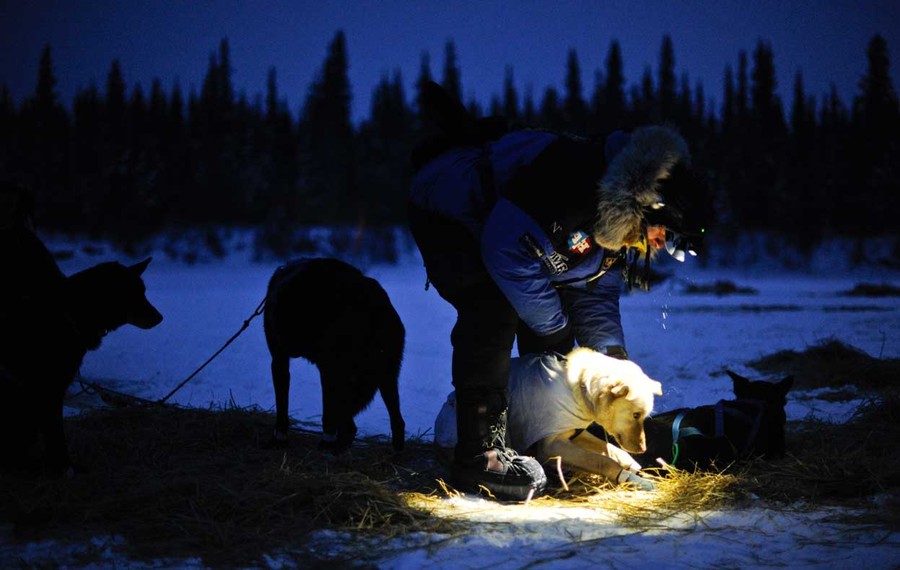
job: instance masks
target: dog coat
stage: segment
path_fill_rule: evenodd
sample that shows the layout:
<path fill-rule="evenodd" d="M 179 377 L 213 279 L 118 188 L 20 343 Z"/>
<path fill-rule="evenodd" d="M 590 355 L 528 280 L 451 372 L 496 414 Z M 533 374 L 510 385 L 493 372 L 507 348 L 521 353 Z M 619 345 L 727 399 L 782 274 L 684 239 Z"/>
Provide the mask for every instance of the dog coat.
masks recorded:
<path fill-rule="evenodd" d="M 539 441 L 547 437 L 571 430 L 585 428 L 592 423 L 593 419 L 580 410 L 566 377 L 565 360 L 557 354 L 538 354 L 512 359 L 510 374 L 510 401 L 508 413 L 507 443 L 522 454 Z"/>
<path fill-rule="evenodd" d="M 566 376 L 565 360 L 557 354 L 540 354 L 511 359 L 510 378 L 510 397 L 507 415 L 507 445 L 522 453 L 543 438 L 573 429 L 585 428 L 594 420 L 580 414 Z M 450 392 L 436 419 L 434 445 L 445 454 L 451 453 L 457 442 L 455 392 Z"/>

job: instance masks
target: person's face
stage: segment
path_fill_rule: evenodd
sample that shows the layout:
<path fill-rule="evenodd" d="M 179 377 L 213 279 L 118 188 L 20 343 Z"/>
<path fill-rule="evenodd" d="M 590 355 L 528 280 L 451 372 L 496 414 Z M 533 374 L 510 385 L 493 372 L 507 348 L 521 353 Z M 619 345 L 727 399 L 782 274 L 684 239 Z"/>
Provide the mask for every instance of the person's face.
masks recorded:
<path fill-rule="evenodd" d="M 649 245 L 655 250 L 659 250 L 665 247 L 666 231 L 666 226 L 648 226 L 647 231 L 647 237 Z"/>

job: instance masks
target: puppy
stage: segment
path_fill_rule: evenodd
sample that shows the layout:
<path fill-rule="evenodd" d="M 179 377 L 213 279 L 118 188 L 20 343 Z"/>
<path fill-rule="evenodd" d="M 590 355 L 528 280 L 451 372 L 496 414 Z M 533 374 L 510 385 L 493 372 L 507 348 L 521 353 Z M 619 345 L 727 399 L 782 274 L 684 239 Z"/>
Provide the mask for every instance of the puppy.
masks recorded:
<path fill-rule="evenodd" d="M 28 455 L 39 435 L 43 441 L 45 468 L 52 477 L 74 474 L 68 454 L 63 424 L 64 396 L 87 352 L 98 348 L 106 334 L 126 324 L 149 330 L 159 324 L 164 318 L 147 299 L 142 274 L 150 262 L 149 258 L 132 266 L 111 262 L 99 264 L 62 280 L 52 295 L 42 294 L 27 297 L 16 305 L 4 309 L 0 326 L 0 388 L 4 393 L 0 406 L 0 466 L 7 468 L 27 468 Z"/>
<path fill-rule="evenodd" d="M 577 470 L 597 473 L 614 482 L 630 481 L 645 489 L 652 489 L 651 483 L 631 473 L 639 471 L 640 466 L 627 452 L 641 453 L 646 451 L 644 420 L 653 408 L 654 395 L 662 395 L 661 383 L 651 379 L 633 362 L 615 359 L 586 348 L 577 348 L 564 358 L 551 354 L 521 358 L 511 374 L 508 436 L 513 447 L 521 452 L 533 455 L 542 463 L 559 456 L 564 466 Z M 597 423 L 616 439 L 621 448 L 591 434 L 585 429 L 592 423 Z"/>
<path fill-rule="evenodd" d="M 264 312 L 264 331 L 271 358 L 271 370 L 276 402 L 276 420 L 272 444 L 278 446 L 286 445 L 289 426 L 288 412 L 290 379 L 289 359 L 304 357 L 319 368 L 323 402 L 322 426 L 324 434 L 318 448 L 332 452 L 341 452 L 350 446 L 358 430 L 353 418 L 370 404 L 378 390 L 390 415 L 393 448 L 399 451 L 404 447 L 405 423 L 400 412 L 398 380 L 405 342 L 405 329 L 387 294 L 376 280 L 366 277 L 357 269 L 337 259 L 316 258 L 296 260 L 277 269 L 270 280 Z"/>

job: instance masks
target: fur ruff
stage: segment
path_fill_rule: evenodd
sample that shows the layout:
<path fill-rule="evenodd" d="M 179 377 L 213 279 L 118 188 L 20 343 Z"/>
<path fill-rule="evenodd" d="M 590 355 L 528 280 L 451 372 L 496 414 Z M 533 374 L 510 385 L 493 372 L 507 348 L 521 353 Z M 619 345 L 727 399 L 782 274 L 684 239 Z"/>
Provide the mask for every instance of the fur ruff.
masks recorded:
<path fill-rule="evenodd" d="M 612 161 L 598 186 L 598 210 L 597 221 L 594 227 L 594 239 L 602 247 L 613 250 L 639 243 L 642 237 L 643 210 L 662 200 L 659 190 L 659 181 L 668 177 L 673 166 L 680 161 L 689 162 L 690 158 L 687 142 L 674 130 L 664 126 L 648 126 L 635 130 L 629 142 Z"/>

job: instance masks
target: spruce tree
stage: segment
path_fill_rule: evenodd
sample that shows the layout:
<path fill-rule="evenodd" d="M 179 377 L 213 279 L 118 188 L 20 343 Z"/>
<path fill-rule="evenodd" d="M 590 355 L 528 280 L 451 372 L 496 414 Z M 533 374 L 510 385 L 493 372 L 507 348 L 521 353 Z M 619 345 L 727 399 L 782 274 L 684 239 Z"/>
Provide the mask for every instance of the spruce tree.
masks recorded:
<path fill-rule="evenodd" d="M 848 111 L 839 96 L 836 86 L 832 83 L 830 91 L 824 98 L 819 117 L 819 135 L 815 163 L 820 170 L 822 183 L 819 194 L 823 210 L 823 235 L 839 234 L 846 227 L 845 204 L 858 188 L 858 184 L 854 181 L 850 156 L 851 145 L 850 126 Z"/>
<path fill-rule="evenodd" d="M 631 89 L 630 100 L 629 125 L 637 126 L 658 123 L 658 115 L 656 111 L 657 106 L 651 67 L 645 66 L 640 83 Z"/>
<path fill-rule="evenodd" d="M 525 126 L 532 126 L 536 125 L 538 121 L 537 112 L 535 105 L 533 91 L 533 86 L 530 84 L 526 86 L 523 104 L 522 121 Z"/>
<path fill-rule="evenodd" d="M 105 95 L 105 113 L 108 132 L 109 153 L 116 157 L 122 155 L 125 151 L 127 133 L 126 120 L 126 87 L 119 60 L 115 59 L 112 63 L 107 75 Z"/>
<path fill-rule="evenodd" d="M 301 145 L 303 176 L 307 186 L 308 193 L 302 221 L 309 223 L 356 223 L 363 213 L 361 199 L 356 182 L 354 146 L 354 133 L 350 118 L 351 90 L 348 78 L 348 65 L 346 41 L 343 31 L 338 31 L 329 45 L 325 61 L 316 81 L 311 85 L 301 117 Z"/>
<path fill-rule="evenodd" d="M 297 138 L 294 132 L 292 119 L 286 103 L 279 95 L 276 68 L 270 67 L 267 76 L 265 101 L 260 130 L 257 136 L 259 173 L 262 180 L 256 191 L 253 218 L 260 221 L 262 225 L 257 236 L 257 253 L 267 250 L 280 257 L 289 256 L 293 242 L 293 233 L 302 209 L 302 194 L 296 186 L 298 173 Z"/>
<path fill-rule="evenodd" d="M 105 210 L 102 191 L 106 184 L 104 177 L 106 170 L 104 161 L 106 137 L 103 102 L 96 86 L 92 85 L 77 94 L 73 104 L 73 151 L 74 155 L 73 184 L 74 192 L 80 206 L 74 213 L 83 219 L 85 223 L 83 231 L 98 236 L 102 227 L 98 222 L 105 218 Z"/>
<path fill-rule="evenodd" d="M 587 107 L 583 95 L 580 67 L 576 51 L 570 48 L 567 59 L 565 83 L 565 94 L 562 111 L 564 128 L 569 131 L 578 134 L 586 133 Z"/>
<path fill-rule="evenodd" d="M 810 248 L 820 239 L 825 216 L 823 209 L 824 199 L 822 195 L 823 182 L 815 161 L 818 143 L 818 136 L 815 115 L 815 103 L 807 97 L 804 86 L 802 73 L 798 71 L 795 76 L 790 118 L 791 128 L 786 168 L 786 182 L 787 190 L 782 199 L 785 209 L 785 218 L 780 220 L 780 225 L 790 230 L 796 242 L 806 249 Z"/>
<path fill-rule="evenodd" d="M 422 116 L 423 108 L 421 101 L 421 95 L 423 86 L 428 83 L 434 80 L 430 68 L 430 56 L 427 51 L 422 53 L 420 60 L 419 72 L 416 83 L 415 109 L 417 120 L 417 127 L 421 127 L 424 121 Z"/>
<path fill-rule="evenodd" d="M 624 89 L 625 81 L 621 51 L 618 40 L 612 40 L 605 62 L 605 70 L 602 96 L 599 109 L 594 112 L 600 117 L 598 133 L 606 133 L 626 127 L 626 118 L 627 114 L 625 93 Z"/>
<path fill-rule="evenodd" d="M 546 88 L 543 96 L 538 114 L 538 123 L 541 127 L 553 130 L 563 130 L 565 127 L 565 118 L 560 100 L 559 92 L 551 86 Z"/>
<path fill-rule="evenodd" d="M 411 179 L 409 155 L 411 151 L 410 145 L 413 126 L 413 114 L 407 104 L 400 71 L 395 71 L 391 78 L 385 73 L 373 92 L 370 119 L 363 124 L 360 130 L 360 162 L 361 176 L 366 180 L 365 197 L 368 227 L 375 227 L 404 221 L 405 199 Z"/>
<path fill-rule="evenodd" d="M 751 75 L 751 97 L 750 122 L 745 127 L 748 153 L 749 179 L 752 184 L 751 193 L 744 202 L 748 222 L 754 227 L 766 229 L 784 228 L 786 221 L 799 214 L 791 210 L 785 193 L 793 191 L 786 187 L 783 170 L 784 165 L 786 130 L 781 103 L 776 93 L 777 83 L 772 49 L 767 42 L 760 40 L 753 54 L 753 67 Z"/>
<path fill-rule="evenodd" d="M 506 66 L 503 89 L 503 99 L 501 115 L 511 124 L 519 123 L 521 121 L 519 109 L 518 94 L 515 88 L 512 66 Z"/>
<path fill-rule="evenodd" d="M 897 227 L 895 215 L 900 205 L 900 168 L 897 164 L 897 158 L 900 153 L 900 112 L 897 95 L 890 76 L 890 65 L 887 44 L 883 36 L 875 35 L 870 41 L 867 48 L 867 68 L 859 84 L 859 93 L 855 99 L 853 107 L 854 153 L 855 172 L 862 191 L 846 216 L 849 230 L 857 234 L 864 234 L 868 232 L 887 232 Z"/>
<path fill-rule="evenodd" d="M 448 40 L 445 44 L 445 55 L 442 80 L 442 86 L 454 97 L 459 101 L 463 101 L 461 74 L 458 64 L 455 44 L 452 40 Z"/>
<path fill-rule="evenodd" d="M 657 95 L 657 101 L 656 112 L 654 116 L 654 122 L 665 122 L 673 119 L 675 114 L 676 96 L 675 58 L 673 45 L 670 35 L 665 35 L 662 41 L 658 74 Z"/>
<path fill-rule="evenodd" d="M 680 78 L 679 88 L 676 95 L 675 106 L 673 107 L 669 121 L 675 124 L 681 131 L 684 136 L 688 138 L 688 142 L 693 142 L 697 135 L 696 130 L 696 124 L 692 115 L 693 109 L 693 105 L 692 94 L 688 72 L 683 72 Z"/>
<path fill-rule="evenodd" d="M 727 65 L 725 69 L 723 81 L 723 103 L 721 112 L 723 133 L 731 133 L 734 126 L 736 111 L 736 97 L 732 65 Z"/>
<path fill-rule="evenodd" d="M 50 46 L 45 45 L 40 60 L 37 84 L 33 97 L 27 100 L 23 106 L 22 136 L 21 140 L 25 154 L 23 165 L 23 179 L 31 184 L 35 197 L 37 222 L 53 227 L 70 229 L 77 226 L 82 220 L 73 219 L 72 212 L 77 210 L 77 200 L 72 191 L 71 182 L 69 143 L 69 117 L 60 102 L 56 88 L 57 84 Z"/>

